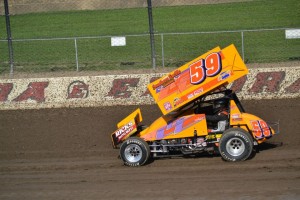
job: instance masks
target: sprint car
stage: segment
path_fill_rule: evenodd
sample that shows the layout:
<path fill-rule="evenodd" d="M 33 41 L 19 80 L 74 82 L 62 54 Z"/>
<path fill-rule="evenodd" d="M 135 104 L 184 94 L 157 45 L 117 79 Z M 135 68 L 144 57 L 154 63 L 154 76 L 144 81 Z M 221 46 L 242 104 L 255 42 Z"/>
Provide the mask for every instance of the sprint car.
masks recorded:
<path fill-rule="evenodd" d="M 277 133 L 266 121 L 245 111 L 235 92 L 227 88 L 229 84 L 242 77 L 248 74 L 248 70 L 234 45 L 230 45 L 223 49 L 217 47 L 198 57 L 166 75 L 151 83 L 147 87 L 163 115 L 148 126 L 141 125 L 142 119 L 141 109 L 137 109 L 124 119 L 117 124 L 117 130 L 111 134 L 111 138 L 113 147 L 119 149 L 121 158 L 125 165 L 130 166 L 140 166 L 146 164 L 149 159 L 153 158 L 196 155 L 204 153 L 215 154 L 220 154 L 223 160 L 228 161 L 243 161 L 249 158 L 253 153 L 255 146 L 263 142 Z"/>

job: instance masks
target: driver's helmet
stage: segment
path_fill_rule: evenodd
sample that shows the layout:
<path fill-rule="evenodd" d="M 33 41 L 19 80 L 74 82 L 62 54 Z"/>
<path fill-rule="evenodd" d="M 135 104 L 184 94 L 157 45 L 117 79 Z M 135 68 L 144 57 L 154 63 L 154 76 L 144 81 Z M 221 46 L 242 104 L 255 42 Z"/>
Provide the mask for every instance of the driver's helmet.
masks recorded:
<path fill-rule="evenodd" d="M 224 99 L 217 99 L 219 100 L 215 100 L 214 103 L 214 108 L 217 109 L 224 108 L 226 105 L 226 100 Z"/>

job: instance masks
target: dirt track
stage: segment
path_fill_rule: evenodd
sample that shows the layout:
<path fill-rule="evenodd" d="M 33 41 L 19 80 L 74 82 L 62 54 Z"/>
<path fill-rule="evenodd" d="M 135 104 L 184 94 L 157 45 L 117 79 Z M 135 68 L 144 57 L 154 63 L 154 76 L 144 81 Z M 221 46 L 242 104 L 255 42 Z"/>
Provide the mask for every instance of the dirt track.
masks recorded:
<path fill-rule="evenodd" d="M 281 134 L 276 136 L 260 147 L 261 151 L 252 159 L 245 162 L 235 163 L 223 162 L 219 156 L 212 157 L 164 159 L 156 160 L 148 165 L 138 168 L 125 167 L 117 157 L 118 151 L 111 148 L 110 133 L 115 130 L 116 123 L 136 108 L 138 106 L 118 107 L 63 109 L 10 111 L 0 111 L 0 199 L 120 199 L 278 199 L 300 199 L 300 99 L 244 101 L 246 111 L 257 115 L 268 121 L 280 121 Z M 141 107 L 144 120 L 144 124 L 148 124 L 160 115 L 158 108 L 154 105 Z"/>

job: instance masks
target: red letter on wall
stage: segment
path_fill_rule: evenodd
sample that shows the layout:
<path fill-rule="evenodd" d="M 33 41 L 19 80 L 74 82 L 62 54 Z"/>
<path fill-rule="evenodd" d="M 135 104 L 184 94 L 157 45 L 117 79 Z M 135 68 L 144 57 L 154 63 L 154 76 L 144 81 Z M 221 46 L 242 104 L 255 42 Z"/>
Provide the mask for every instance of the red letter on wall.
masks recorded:
<path fill-rule="evenodd" d="M 113 85 L 107 96 L 110 96 L 116 98 L 128 98 L 130 97 L 132 92 L 127 90 L 130 88 L 128 87 L 136 87 L 140 79 L 138 78 L 129 78 L 125 79 L 116 79 L 113 81 Z"/>
<path fill-rule="evenodd" d="M 89 94 L 89 85 L 86 84 L 82 81 L 75 81 L 71 83 L 70 84 L 68 88 L 68 95 L 67 99 L 74 98 L 81 98 L 79 99 L 87 98 Z"/>
<path fill-rule="evenodd" d="M 31 82 L 28 86 L 28 88 L 21 94 L 16 98 L 12 101 L 22 102 L 20 101 L 25 101 L 29 99 L 34 100 L 38 102 L 44 102 L 45 100 L 45 96 L 44 91 L 45 93 L 45 89 L 49 84 L 49 82 Z"/>
<path fill-rule="evenodd" d="M 140 96 L 146 96 L 150 95 L 150 93 L 147 87 L 146 91 Z M 160 78 L 158 77 L 153 77 L 150 79 L 150 83 L 154 82 L 156 80 Z"/>
<path fill-rule="evenodd" d="M 300 90 L 300 78 L 297 80 L 284 90 L 288 91 L 286 92 L 293 93 L 298 93 Z"/>
<path fill-rule="evenodd" d="M 245 76 L 241 77 L 242 78 L 235 80 L 237 81 L 234 81 L 231 87 L 231 90 L 235 91 L 237 93 L 241 91 L 244 85 L 247 80 L 247 76 Z"/>
<path fill-rule="evenodd" d="M 279 71 L 281 72 L 261 72 L 257 74 L 256 81 L 250 90 L 250 92 L 257 93 L 261 93 L 265 88 L 265 91 L 270 92 L 275 92 L 279 91 L 279 86 L 280 84 L 283 80 L 285 76 L 285 72 L 283 71 Z"/>
<path fill-rule="evenodd" d="M 13 83 L 0 83 L 0 101 L 5 102 L 3 101 L 7 101 L 8 96 L 10 93 L 13 87 Z"/>

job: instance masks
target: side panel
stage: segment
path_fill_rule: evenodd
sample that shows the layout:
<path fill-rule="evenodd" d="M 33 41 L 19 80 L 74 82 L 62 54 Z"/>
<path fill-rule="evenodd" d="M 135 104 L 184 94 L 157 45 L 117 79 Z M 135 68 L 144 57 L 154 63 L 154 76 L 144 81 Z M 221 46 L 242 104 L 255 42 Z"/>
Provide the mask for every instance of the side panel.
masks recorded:
<path fill-rule="evenodd" d="M 205 116 L 204 114 L 192 114 L 194 115 L 189 115 L 180 117 L 175 120 L 167 121 L 169 122 L 161 123 L 164 121 L 163 117 L 154 122 L 150 127 L 138 136 L 142 138 L 146 141 L 150 141 L 166 139 L 182 138 L 189 137 L 193 137 L 196 129 L 197 136 L 203 136 L 207 135 L 207 127 L 206 123 Z"/>
<path fill-rule="evenodd" d="M 164 115 L 176 110 L 191 102 L 199 97 L 216 89 L 222 85 L 225 85 L 247 74 L 248 70 L 241 58 L 234 45 L 230 45 L 222 50 L 218 47 L 202 55 L 165 76 L 149 84 L 148 89 Z"/>
<path fill-rule="evenodd" d="M 258 117 L 254 115 L 246 113 L 240 113 L 242 114 L 238 115 L 239 117 L 232 120 L 232 116 L 231 119 L 231 126 L 239 126 L 244 129 L 248 132 L 250 131 L 250 134 L 252 134 L 253 138 L 259 142 L 257 143 L 260 143 L 271 137 L 275 134 L 275 132 L 265 121 Z M 233 116 L 235 115 L 234 113 Z"/>
<path fill-rule="evenodd" d="M 119 144 L 137 131 L 137 127 L 140 122 L 142 121 L 142 117 L 140 109 L 138 109 L 136 110 L 121 121 L 117 124 L 118 129 L 113 133 L 111 134 L 112 144 L 114 148 L 116 148 L 118 144 Z"/>
<path fill-rule="evenodd" d="M 121 127 L 111 135 L 112 139 L 113 147 L 115 147 L 131 135 L 137 131 L 137 125 L 134 120 L 133 118 L 132 120 L 128 122 L 128 123 Z"/>
<path fill-rule="evenodd" d="M 243 113 L 243 118 L 244 118 L 248 121 L 248 125 L 252 132 L 253 136 L 256 140 L 262 140 L 267 139 L 271 137 L 275 134 L 275 132 L 265 121 L 258 117 L 247 113 Z"/>

